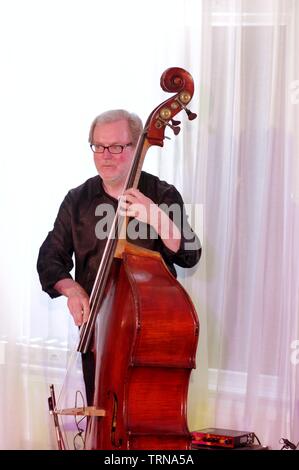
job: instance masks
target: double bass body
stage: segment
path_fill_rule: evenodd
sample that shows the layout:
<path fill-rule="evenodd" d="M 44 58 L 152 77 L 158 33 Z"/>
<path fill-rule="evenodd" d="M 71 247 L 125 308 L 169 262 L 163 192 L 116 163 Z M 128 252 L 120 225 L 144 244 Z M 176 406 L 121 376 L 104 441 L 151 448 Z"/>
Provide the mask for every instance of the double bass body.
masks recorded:
<path fill-rule="evenodd" d="M 90 417 L 87 430 L 86 449 L 175 449 L 190 449 L 190 436 L 186 420 L 186 410 L 188 387 L 191 369 L 195 367 L 195 355 L 199 329 L 197 316 L 190 298 L 183 288 L 170 273 L 159 254 L 127 244 L 120 259 L 114 258 L 106 287 L 106 294 L 96 321 L 94 348 L 96 356 L 96 371 L 94 405 L 105 410 L 105 417 Z"/>

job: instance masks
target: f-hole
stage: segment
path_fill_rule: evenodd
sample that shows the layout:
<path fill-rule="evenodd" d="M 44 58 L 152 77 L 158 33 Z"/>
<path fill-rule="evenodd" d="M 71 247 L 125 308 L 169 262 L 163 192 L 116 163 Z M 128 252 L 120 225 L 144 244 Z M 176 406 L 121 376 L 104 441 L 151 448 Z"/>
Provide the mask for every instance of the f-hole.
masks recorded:
<path fill-rule="evenodd" d="M 113 446 L 117 448 L 121 447 L 122 443 L 122 439 L 121 438 L 117 439 L 116 437 L 117 427 L 117 422 L 118 404 L 118 400 L 117 396 L 115 392 L 109 392 L 109 396 L 111 393 L 113 402 L 113 407 L 111 425 L 111 442 Z"/>

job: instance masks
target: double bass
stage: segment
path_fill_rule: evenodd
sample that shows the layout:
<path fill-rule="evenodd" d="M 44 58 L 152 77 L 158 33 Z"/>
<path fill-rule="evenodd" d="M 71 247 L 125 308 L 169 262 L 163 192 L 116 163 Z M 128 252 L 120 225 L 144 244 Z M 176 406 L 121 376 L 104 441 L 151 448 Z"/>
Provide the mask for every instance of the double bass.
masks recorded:
<path fill-rule="evenodd" d="M 81 413 L 88 415 L 84 449 L 126 450 L 130 449 L 173 450 L 191 449 L 191 437 L 187 423 L 187 398 L 190 374 L 195 365 L 195 357 L 199 332 L 199 323 L 193 303 L 185 290 L 169 271 L 160 254 L 131 244 L 122 235 L 126 228 L 127 221 L 118 210 L 112 225 L 90 298 L 90 315 L 88 321 L 81 327 L 78 351 L 85 353 L 92 347 L 96 362 L 94 404 Z M 143 162 L 147 151 L 152 145 L 163 146 L 166 126 L 172 128 L 175 135 L 179 132 L 179 121 L 173 120 L 174 116 L 184 109 L 191 121 L 197 116 L 186 107 L 194 94 L 193 78 L 186 70 L 177 67 L 167 69 L 161 76 L 161 86 L 164 91 L 176 94 L 155 108 L 148 118 L 138 144 L 124 190 L 137 187 Z"/>

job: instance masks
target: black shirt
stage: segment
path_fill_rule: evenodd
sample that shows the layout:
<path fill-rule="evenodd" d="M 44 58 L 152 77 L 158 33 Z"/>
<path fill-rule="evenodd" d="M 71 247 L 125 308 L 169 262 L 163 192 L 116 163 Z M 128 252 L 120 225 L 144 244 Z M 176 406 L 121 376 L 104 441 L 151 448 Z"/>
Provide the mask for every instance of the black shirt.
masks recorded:
<path fill-rule="evenodd" d="M 104 190 L 100 176 L 96 176 L 89 179 L 77 188 L 70 190 L 61 204 L 53 229 L 48 235 L 40 249 L 38 258 L 37 267 L 42 287 L 52 298 L 60 295 L 53 287 L 59 280 L 72 277 L 70 273 L 74 265 L 73 254 L 75 259 L 75 279 L 90 295 L 107 239 L 98 239 L 96 227 L 104 227 L 107 214 L 102 209 L 106 203 L 116 211 L 117 200 L 107 194 Z M 179 224 L 171 211 L 168 216 L 180 227 L 182 237 L 179 251 L 175 253 L 167 248 L 161 239 L 151 227 L 134 220 L 138 228 L 146 228 L 146 239 L 144 235 L 144 230 L 140 230 L 141 236 L 136 239 L 128 238 L 132 243 L 161 253 L 163 258 L 173 275 L 177 276 L 174 264 L 184 267 L 192 267 L 198 262 L 201 254 L 200 242 L 189 226 L 182 198 L 174 186 L 167 183 L 154 176 L 142 171 L 138 187 L 140 191 L 165 210 L 173 205 L 180 208 Z"/>

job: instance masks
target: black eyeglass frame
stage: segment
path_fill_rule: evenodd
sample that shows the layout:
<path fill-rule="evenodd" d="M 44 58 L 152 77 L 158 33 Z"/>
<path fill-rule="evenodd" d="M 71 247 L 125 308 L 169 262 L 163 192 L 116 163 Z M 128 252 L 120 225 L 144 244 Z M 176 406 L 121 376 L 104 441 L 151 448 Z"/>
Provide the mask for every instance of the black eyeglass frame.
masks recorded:
<path fill-rule="evenodd" d="M 130 143 L 123 145 L 119 144 L 115 144 L 107 146 L 101 145 L 99 145 L 97 146 L 102 148 L 102 151 L 97 150 L 96 151 L 94 147 L 98 144 L 90 144 L 90 147 L 94 154 L 95 153 L 101 153 L 101 154 L 105 152 L 105 149 L 107 149 L 109 153 L 114 154 L 121 154 L 125 148 L 132 146 L 132 143 Z M 120 151 L 114 152 L 116 151 L 111 151 L 111 147 L 119 147 L 120 149 Z"/>

